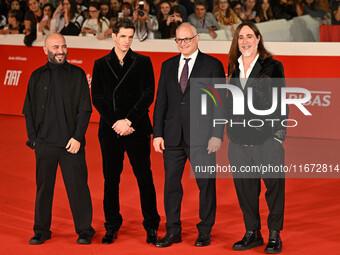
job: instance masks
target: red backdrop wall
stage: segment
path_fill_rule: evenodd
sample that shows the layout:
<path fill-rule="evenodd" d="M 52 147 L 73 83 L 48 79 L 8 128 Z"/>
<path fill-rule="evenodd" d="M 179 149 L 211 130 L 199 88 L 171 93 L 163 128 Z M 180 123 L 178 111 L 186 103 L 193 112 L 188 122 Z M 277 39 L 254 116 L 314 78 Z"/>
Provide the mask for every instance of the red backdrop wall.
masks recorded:
<path fill-rule="evenodd" d="M 289 128 L 288 133 L 289 136 L 309 137 L 333 139 L 340 139 L 340 132 L 337 130 L 340 125 L 339 111 L 340 107 L 340 85 L 336 83 L 336 79 L 332 79 L 330 83 L 328 79 L 318 80 L 314 82 L 300 86 L 312 91 L 312 101 L 305 107 L 312 113 L 312 116 L 304 116 L 295 106 L 291 107 L 290 118 L 296 119 L 299 123 L 297 127 Z M 0 45 L 0 53 L 1 57 L 0 68 L 0 114 L 21 115 L 21 112 L 29 78 L 32 72 L 37 68 L 45 64 L 47 59 L 41 47 L 34 47 L 28 48 L 24 46 L 20 46 Z M 340 73 L 338 68 L 340 65 L 340 57 L 324 56 L 275 56 L 276 59 L 282 62 L 285 69 L 285 74 L 287 78 L 340 78 Z M 68 59 L 70 63 L 77 65 L 84 69 L 87 75 L 90 85 L 93 65 L 95 60 L 109 53 L 109 50 L 83 49 L 69 49 Z M 142 54 L 150 56 L 154 69 L 156 81 L 158 81 L 162 62 L 178 53 L 152 52 L 143 52 Z M 210 54 L 221 60 L 226 69 L 228 65 L 227 54 Z M 95 110 L 90 121 L 99 121 L 99 116 Z M 151 115 L 153 111 L 153 104 L 150 111 Z"/>

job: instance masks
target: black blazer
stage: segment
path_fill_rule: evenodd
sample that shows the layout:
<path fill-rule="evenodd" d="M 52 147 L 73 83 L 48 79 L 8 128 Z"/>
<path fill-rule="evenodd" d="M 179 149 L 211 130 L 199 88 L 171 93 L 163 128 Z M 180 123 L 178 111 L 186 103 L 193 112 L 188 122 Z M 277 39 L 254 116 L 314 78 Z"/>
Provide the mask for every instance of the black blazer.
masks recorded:
<path fill-rule="evenodd" d="M 125 74 L 119 78 L 118 63 L 113 49 L 109 54 L 95 61 L 93 69 L 93 73 L 91 86 L 92 98 L 93 104 L 100 114 L 100 128 L 104 128 L 109 132 L 114 132 L 112 129 L 113 124 L 118 120 L 127 118 L 132 122 L 132 126 L 136 131 L 130 135 L 143 135 L 152 133 L 152 128 L 148 113 L 148 109 L 154 99 L 154 95 L 155 85 L 153 68 L 150 58 L 134 52 L 130 49 L 124 58 L 124 64 Z"/>
<path fill-rule="evenodd" d="M 211 86 L 214 84 L 214 78 L 225 80 L 225 72 L 222 63 L 218 60 L 208 55 L 204 54 L 199 51 L 194 66 L 190 75 L 188 84 L 183 95 L 178 80 L 178 72 L 180 57 L 179 55 L 169 59 L 162 64 L 161 73 L 159 81 L 157 95 L 154 112 L 154 138 L 159 137 L 163 137 L 165 141 L 165 146 L 179 146 L 181 142 L 182 137 L 187 144 L 192 146 L 199 145 L 207 145 L 209 139 L 213 136 L 223 139 L 224 126 L 220 125 L 213 129 L 212 118 L 223 118 L 223 113 L 219 112 L 215 112 L 204 117 L 200 116 L 200 97 L 195 102 L 195 107 L 191 104 L 191 110 L 190 107 L 190 90 L 197 89 L 198 85 L 193 83 L 193 78 L 208 78 Z M 210 109 L 217 110 L 209 104 L 208 109 L 211 113 Z M 191 131 L 195 131 L 190 133 L 190 125 L 194 125 Z"/>
<path fill-rule="evenodd" d="M 287 113 L 285 116 L 281 116 L 281 88 L 285 86 L 285 80 L 284 71 L 282 63 L 270 57 L 264 60 L 258 59 L 248 79 L 244 89 L 242 88 L 239 77 L 240 77 L 240 73 L 238 61 L 236 65 L 236 69 L 232 75 L 229 84 L 235 85 L 243 91 L 244 97 L 244 103 L 245 115 L 233 115 L 233 98 L 232 94 L 228 92 L 226 107 L 227 118 L 228 122 L 227 127 L 227 132 L 229 139 L 236 143 L 240 144 L 251 145 L 260 144 L 270 137 L 275 137 L 282 141 L 285 140 L 286 134 L 286 128 L 281 125 L 281 121 L 283 120 L 288 118 L 288 106 L 287 109 Z M 272 105 L 272 87 L 278 87 L 278 101 L 277 108 L 274 113 L 269 116 L 258 116 L 250 112 L 247 102 L 248 90 L 250 86 L 253 90 L 253 105 L 255 109 L 262 110 L 270 109 Z M 249 127 L 247 122 L 252 119 L 260 119 L 264 121 L 264 125 L 261 127 Z M 247 121 L 245 126 L 238 124 L 231 126 L 231 119 L 235 122 Z M 275 121 L 273 127 L 271 121 L 265 121 L 265 119 L 279 119 L 280 121 Z M 259 122 L 255 122 L 250 125 L 259 125 Z"/>

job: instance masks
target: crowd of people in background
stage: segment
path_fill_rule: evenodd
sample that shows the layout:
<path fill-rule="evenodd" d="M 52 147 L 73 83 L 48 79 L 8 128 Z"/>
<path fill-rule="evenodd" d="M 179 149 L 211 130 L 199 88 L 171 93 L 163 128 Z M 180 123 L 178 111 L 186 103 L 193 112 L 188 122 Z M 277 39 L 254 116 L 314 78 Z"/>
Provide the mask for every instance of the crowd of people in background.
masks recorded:
<path fill-rule="evenodd" d="M 43 36 L 56 31 L 63 35 L 84 36 L 95 36 L 100 40 L 110 37 L 112 33 L 112 27 L 120 17 L 130 18 L 135 24 L 136 29 L 135 38 L 141 40 L 159 38 L 166 39 L 175 37 L 176 28 L 183 22 L 187 21 L 194 25 L 199 33 L 208 33 L 213 40 L 217 37 L 216 30 L 223 29 L 230 29 L 233 34 L 233 25 L 245 21 L 251 21 L 255 23 L 266 22 L 281 19 L 289 20 L 297 16 L 308 15 L 318 20 L 320 25 L 331 24 L 340 25 L 340 0 L 2 0 L 0 7 L 0 34 L 25 34 L 24 44 L 31 46 L 34 40 L 42 40 Z"/>

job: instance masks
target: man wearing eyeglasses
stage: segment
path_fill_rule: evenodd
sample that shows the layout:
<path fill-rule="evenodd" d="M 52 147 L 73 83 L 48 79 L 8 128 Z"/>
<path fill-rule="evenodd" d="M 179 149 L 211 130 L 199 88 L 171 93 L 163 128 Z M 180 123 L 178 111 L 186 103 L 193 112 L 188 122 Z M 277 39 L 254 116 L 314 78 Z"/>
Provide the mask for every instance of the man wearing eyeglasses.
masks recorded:
<path fill-rule="evenodd" d="M 195 27 L 188 23 L 183 23 L 177 28 L 175 41 L 181 54 L 169 59 L 162 64 L 154 113 L 154 134 L 153 145 L 156 152 L 163 153 L 165 173 L 164 202 L 166 217 L 167 218 L 166 227 L 167 232 L 164 238 L 155 243 L 157 247 L 167 247 L 175 243 L 181 242 L 181 224 L 180 217 L 183 192 L 181 180 L 186 161 L 189 159 L 193 167 L 194 163 L 192 156 L 196 151 L 200 151 L 200 155 L 203 161 L 215 166 L 215 153 L 220 147 L 224 128 L 222 125 L 213 129 L 203 140 L 197 139 L 191 139 L 190 128 L 190 92 L 194 87 L 190 89 L 193 84 L 192 78 L 225 78 L 225 73 L 222 63 L 218 60 L 199 51 L 198 47 L 199 37 Z M 214 178 L 200 178 L 196 175 L 196 181 L 200 191 L 199 200 L 199 216 L 201 220 L 197 225 L 199 233 L 198 237 L 195 243 L 196 246 L 206 246 L 210 244 L 210 233 L 215 221 L 216 205 L 216 190 Z"/>

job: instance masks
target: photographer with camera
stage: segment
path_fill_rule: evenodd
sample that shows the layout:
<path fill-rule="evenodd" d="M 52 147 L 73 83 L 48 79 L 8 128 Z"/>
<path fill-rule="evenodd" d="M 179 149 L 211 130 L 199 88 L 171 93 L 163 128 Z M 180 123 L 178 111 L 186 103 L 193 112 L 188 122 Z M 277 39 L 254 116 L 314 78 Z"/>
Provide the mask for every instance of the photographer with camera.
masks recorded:
<path fill-rule="evenodd" d="M 77 9 L 76 2 L 73 0 L 62 0 L 54 13 L 52 19 L 51 18 L 50 28 L 51 32 L 58 32 L 62 34 L 63 35 L 79 35 L 84 20 L 83 16 L 82 16 L 77 13 L 76 14 Z"/>
<path fill-rule="evenodd" d="M 172 8 L 166 20 L 163 20 L 159 25 L 159 31 L 161 34 L 161 38 L 163 39 L 174 38 L 176 35 L 176 30 L 177 28 L 181 23 L 185 21 L 184 15 L 183 11 L 181 7 L 177 5 Z"/>
<path fill-rule="evenodd" d="M 156 17 L 150 14 L 149 15 L 150 7 L 150 0 L 142 0 L 136 2 L 135 10 L 133 13 L 133 21 L 135 22 L 135 26 L 136 30 L 135 33 L 134 38 L 138 38 L 141 42 L 147 39 L 154 39 L 155 37 L 155 32 L 158 31 L 158 22 Z"/>

